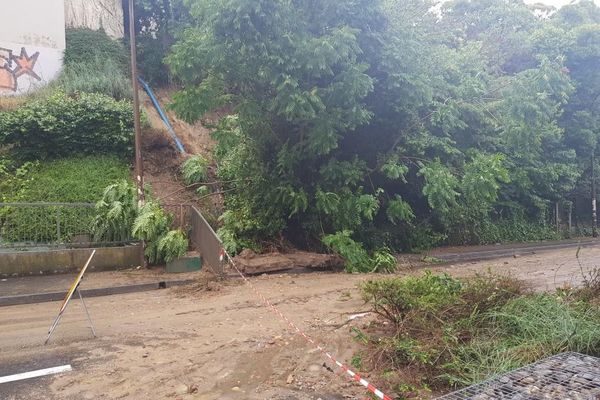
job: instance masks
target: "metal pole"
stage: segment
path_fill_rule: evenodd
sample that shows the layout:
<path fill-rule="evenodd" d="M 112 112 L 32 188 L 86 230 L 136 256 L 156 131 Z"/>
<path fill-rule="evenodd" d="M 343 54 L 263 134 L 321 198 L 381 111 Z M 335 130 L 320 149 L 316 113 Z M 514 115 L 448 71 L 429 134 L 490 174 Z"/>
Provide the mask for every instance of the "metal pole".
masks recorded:
<path fill-rule="evenodd" d="M 138 204 L 139 207 L 143 206 L 145 202 L 143 171 L 143 164 L 141 142 L 141 134 L 140 111 L 139 92 L 137 70 L 135 21 L 134 10 L 134 0 L 129 0 L 129 24 L 130 46 L 131 70 L 131 75 L 133 94 L 134 120 L 135 140 L 135 168 Z M 147 266 L 146 260 L 144 254 L 145 245 L 143 241 L 140 247 L 140 261 L 142 266 Z"/>
<path fill-rule="evenodd" d="M 559 211 L 560 213 L 559 207 L 559 203 L 557 200 L 555 203 L 555 215 L 556 231 L 558 235 L 560 232 L 560 218 Z"/>
<path fill-rule="evenodd" d="M 597 206 L 596 193 L 595 170 L 595 152 L 596 151 L 592 150 L 591 163 L 591 181 L 592 213 L 592 234 L 594 238 L 598 237 L 597 222 Z"/>
<path fill-rule="evenodd" d="M 61 216 L 60 207 L 57 207 L 56 211 L 57 225 L 57 239 L 56 243 L 61 243 Z"/>
<path fill-rule="evenodd" d="M 139 90 L 137 75 L 136 42 L 134 7 L 134 0 L 129 0 L 129 22 L 130 46 L 131 68 L 131 76 L 133 92 L 134 121 L 135 139 L 135 169 L 138 201 L 142 206 L 145 200 L 143 177 L 143 162 L 141 148 L 141 138 Z"/>
<path fill-rule="evenodd" d="M 90 323 L 90 327 L 92 331 L 94 337 L 97 337 L 95 329 L 92 321 L 87 307 L 79 289 L 77 289 L 77 292 L 79 297 L 81 301 L 89 322 Z"/>

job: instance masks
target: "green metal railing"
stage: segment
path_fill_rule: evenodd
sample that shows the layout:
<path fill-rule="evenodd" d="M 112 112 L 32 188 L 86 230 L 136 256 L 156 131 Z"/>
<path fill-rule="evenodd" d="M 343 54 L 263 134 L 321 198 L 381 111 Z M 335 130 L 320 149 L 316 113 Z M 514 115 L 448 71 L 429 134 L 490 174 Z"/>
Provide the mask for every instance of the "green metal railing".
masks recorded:
<path fill-rule="evenodd" d="M 54 203 L 44 202 L 42 203 L 0 203 L 0 248 L 23 248 L 45 246 L 80 246 L 93 245 L 91 231 L 92 223 L 95 217 L 94 203 Z M 113 242 L 104 242 L 101 244 L 118 244 Z"/>

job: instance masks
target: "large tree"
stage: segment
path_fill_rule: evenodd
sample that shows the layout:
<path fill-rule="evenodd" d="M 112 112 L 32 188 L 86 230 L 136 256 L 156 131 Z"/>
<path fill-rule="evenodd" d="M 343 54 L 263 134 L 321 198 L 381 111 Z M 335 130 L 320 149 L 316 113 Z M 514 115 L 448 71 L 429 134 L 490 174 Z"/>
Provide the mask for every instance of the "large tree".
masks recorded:
<path fill-rule="evenodd" d="M 575 156 L 589 147 L 586 130 L 595 130 L 595 88 L 594 49 L 599 40 L 592 22 L 596 8 L 584 3 L 585 13 L 571 9 L 542 20 L 520 0 L 455 0 L 438 9 L 425 0 L 356 0 L 341 2 L 333 0 L 188 0 L 192 17 L 167 60 L 184 87 L 172 105 L 181 116 L 194 121 L 213 108 L 226 107 L 230 114 L 216 126 L 218 174 L 232 183 L 226 199 L 223 234 L 231 245 L 248 246 L 283 235 L 300 245 L 312 245 L 325 235 L 338 233 L 324 242 L 339 248 L 358 240 L 374 248 L 385 245 L 401 249 L 430 243 L 439 232 L 454 242 L 491 242 L 499 240 L 532 238 L 531 223 L 543 228 L 548 221 L 550 205 L 569 196 L 585 171 Z M 538 229 L 540 238 L 549 231 Z M 572 22 L 574 13 L 582 22 Z"/>

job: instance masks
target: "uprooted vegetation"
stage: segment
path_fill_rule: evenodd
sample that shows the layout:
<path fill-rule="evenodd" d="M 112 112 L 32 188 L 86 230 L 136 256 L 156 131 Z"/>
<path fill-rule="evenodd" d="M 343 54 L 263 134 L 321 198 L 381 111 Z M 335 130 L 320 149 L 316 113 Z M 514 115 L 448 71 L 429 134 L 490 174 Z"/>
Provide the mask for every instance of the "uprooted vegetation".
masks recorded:
<path fill-rule="evenodd" d="M 353 363 L 366 369 L 379 371 L 385 384 L 403 398 L 426 398 L 429 392 L 443 392 L 457 387 L 469 385 L 536 361 L 544 357 L 567 351 L 573 351 L 594 355 L 600 354 L 600 311 L 593 305 L 598 293 L 597 280 L 587 280 L 582 290 L 562 290 L 555 293 L 532 293 L 520 282 L 511 278 L 499 276 L 480 276 L 460 281 L 447 275 L 435 275 L 428 272 L 418 277 L 394 278 L 366 282 L 360 286 L 364 299 L 381 318 L 364 331 L 356 331 L 357 337 L 370 349 L 354 356 Z"/>

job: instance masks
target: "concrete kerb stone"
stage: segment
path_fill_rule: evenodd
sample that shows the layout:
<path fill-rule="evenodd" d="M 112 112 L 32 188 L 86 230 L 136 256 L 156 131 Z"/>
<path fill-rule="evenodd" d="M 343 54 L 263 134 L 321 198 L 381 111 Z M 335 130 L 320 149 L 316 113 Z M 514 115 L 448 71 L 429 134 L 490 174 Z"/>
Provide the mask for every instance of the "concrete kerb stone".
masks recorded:
<path fill-rule="evenodd" d="M 61 272 L 67 272 L 80 269 L 87 259 L 92 249 L 64 249 L 4 252 L 0 252 L 0 277 L 46 274 Z M 135 267 L 139 265 L 140 254 L 139 245 L 129 245 L 129 246 L 97 248 L 96 254 L 89 270 L 103 270 Z"/>
<path fill-rule="evenodd" d="M 87 289 L 81 289 L 82 296 L 86 298 L 139 292 L 157 290 L 190 284 L 195 280 L 176 280 L 174 281 L 163 281 L 152 283 L 136 284 L 110 287 Z M 65 296 L 66 290 L 65 291 L 8 296 L 0 297 L 0 307 L 7 306 L 31 304 L 56 301 L 61 301 Z"/>

